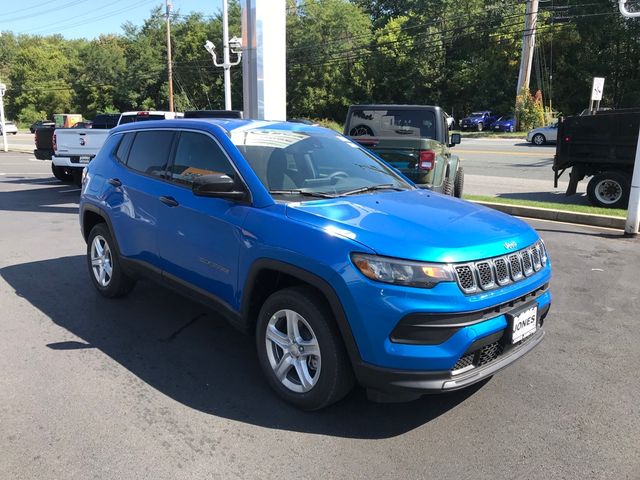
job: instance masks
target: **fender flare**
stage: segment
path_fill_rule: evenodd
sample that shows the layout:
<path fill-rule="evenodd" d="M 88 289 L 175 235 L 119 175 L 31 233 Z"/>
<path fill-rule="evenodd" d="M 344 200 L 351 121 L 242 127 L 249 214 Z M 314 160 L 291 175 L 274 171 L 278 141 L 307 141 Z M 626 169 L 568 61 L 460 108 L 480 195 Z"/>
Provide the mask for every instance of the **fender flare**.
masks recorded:
<path fill-rule="evenodd" d="M 248 329 L 252 321 L 249 317 L 250 301 L 255 288 L 258 275 L 265 270 L 272 270 L 283 273 L 298 279 L 310 285 L 320 291 L 325 298 L 333 314 L 341 334 L 347 352 L 354 366 L 362 361 L 354 336 L 338 295 L 330 284 L 322 278 L 315 274 L 291 264 L 281 261 L 268 258 L 260 258 L 253 263 L 247 275 L 241 305 L 241 315 Z"/>

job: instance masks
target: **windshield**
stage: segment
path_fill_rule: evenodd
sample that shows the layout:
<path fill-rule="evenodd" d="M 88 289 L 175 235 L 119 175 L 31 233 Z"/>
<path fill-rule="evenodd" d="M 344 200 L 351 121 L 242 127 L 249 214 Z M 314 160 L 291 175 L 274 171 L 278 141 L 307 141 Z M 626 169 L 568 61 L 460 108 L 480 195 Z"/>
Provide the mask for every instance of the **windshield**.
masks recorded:
<path fill-rule="evenodd" d="M 356 137 L 368 136 L 384 138 L 389 137 L 413 137 L 435 139 L 435 116 L 433 112 L 425 109 L 402 110 L 398 109 L 370 109 L 354 109 L 351 114 L 347 131 L 349 136 Z"/>
<path fill-rule="evenodd" d="M 484 112 L 474 112 L 469 116 L 482 116 L 486 113 Z"/>
<path fill-rule="evenodd" d="M 232 131 L 231 140 L 237 147 L 266 188 L 274 195 L 340 196 L 340 195 L 361 193 L 378 189 L 400 190 L 415 188 L 388 166 L 359 146 L 340 135 L 332 132 L 310 133 L 301 131 L 254 129 Z"/>

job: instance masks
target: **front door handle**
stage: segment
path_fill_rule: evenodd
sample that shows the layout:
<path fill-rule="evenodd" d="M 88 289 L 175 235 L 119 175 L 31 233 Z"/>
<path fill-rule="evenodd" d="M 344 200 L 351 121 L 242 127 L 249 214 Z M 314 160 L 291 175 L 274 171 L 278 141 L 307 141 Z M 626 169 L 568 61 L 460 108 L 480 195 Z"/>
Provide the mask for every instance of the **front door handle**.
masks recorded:
<path fill-rule="evenodd" d="M 115 187 L 120 187 L 122 184 L 120 180 L 116 178 L 112 178 L 108 180 L 108 182 L 109 184 Z"/>
<path fill-rule="evenodd" d="M 161 202 L 168 206 L 173 207 L 177 206 L 180 204 L 173 197 L 167 196 L 160 196 L 159 198 Z"/>

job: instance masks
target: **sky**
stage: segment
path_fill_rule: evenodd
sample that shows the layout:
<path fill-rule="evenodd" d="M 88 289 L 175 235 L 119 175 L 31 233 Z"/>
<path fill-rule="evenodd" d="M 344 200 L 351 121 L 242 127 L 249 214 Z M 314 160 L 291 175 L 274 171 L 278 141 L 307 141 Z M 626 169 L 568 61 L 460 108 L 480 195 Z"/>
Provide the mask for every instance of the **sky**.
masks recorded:
<path fill-rule="evenodd" d="M 101 34 L 122 33 L 121 25 L 127 21 L 140 25 L 149 15 L 152 8 L 159 5 L 164 6 L 164 0 L 19 0 L 0 0 L 0 32 L 9 31 L 16 33 L 35 34 L 39 35 L 60 34 L 67 38 L 96 38 Z M 185 15 L 192 12 L 201 12 L 206 15 L 213 15 L 221 9 L 222 0 L 172 0 L 173 10 Z"/>

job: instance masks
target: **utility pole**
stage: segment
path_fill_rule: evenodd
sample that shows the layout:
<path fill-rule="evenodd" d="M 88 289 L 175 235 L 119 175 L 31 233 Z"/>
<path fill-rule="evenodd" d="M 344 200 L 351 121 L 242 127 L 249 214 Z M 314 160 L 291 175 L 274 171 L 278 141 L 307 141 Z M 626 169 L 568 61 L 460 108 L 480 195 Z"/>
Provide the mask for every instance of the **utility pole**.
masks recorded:
<path fill-rule="evenodd" d="M 170 16 L 172 9 L 172 5 L 171 0 L 166 0 L 166 15 L 167 53 L 168 76 L 169 94 L 169 111 L 172 112 L 174 111 L 173 85 L 172 76 L 172 62 L 171 41 L 170 20 Z"/>
<path fill-rule="evenodd" d="M 215 51 L 215 46 L 211 41 L 207 40 L 205 44 L 205 49 L 211 54 L 215 67 L 224 67 L 225 110 L 232 110 L 231 94 L 230 67 L 240 63 L 242 56 L 242 44 L 241 39 L 234 37 L 229 41 L 228 22 L 228 0 L 222 0 L 223 12 L 223 63 L 218 63 Z M 230 52 L 237 55 L 236 61 L 232 63 L 230 61 Z"/>
<path fill-rule="evenodd" d="M 526 4 L 525 21 L 522 43 L 521 59 L 517 87 L 516 95 L 519 95 L 523 87 L 528 87 L 531 73 L 535 43 L 535 39 L 537 23 L 538 5 L 538 0 L 527 0 Z"/>
<path fill-rule="evenodd" d="M 625 234 L 635 236 L 639 233 L 640 221 L 640 130 L 636 150 L 634 166 L 632 177 L 627 217 L 625 228 Z M 619 0 L 619 8 L 622 15 L 627 18 L 635 18 L 640 17 L 640 12 L 631 12 L 626 7 L 626 0 Z"/>
<path fill-rule="evenodd" d="M 4 97 L 6 90 L 6 85 L 0 82 L 0 126 L 2 130 L 3 146 L 4 152 L 8 152 L 8 148 L 7 135 L 5 131 L 5 125 L 4 102 Z"/>

